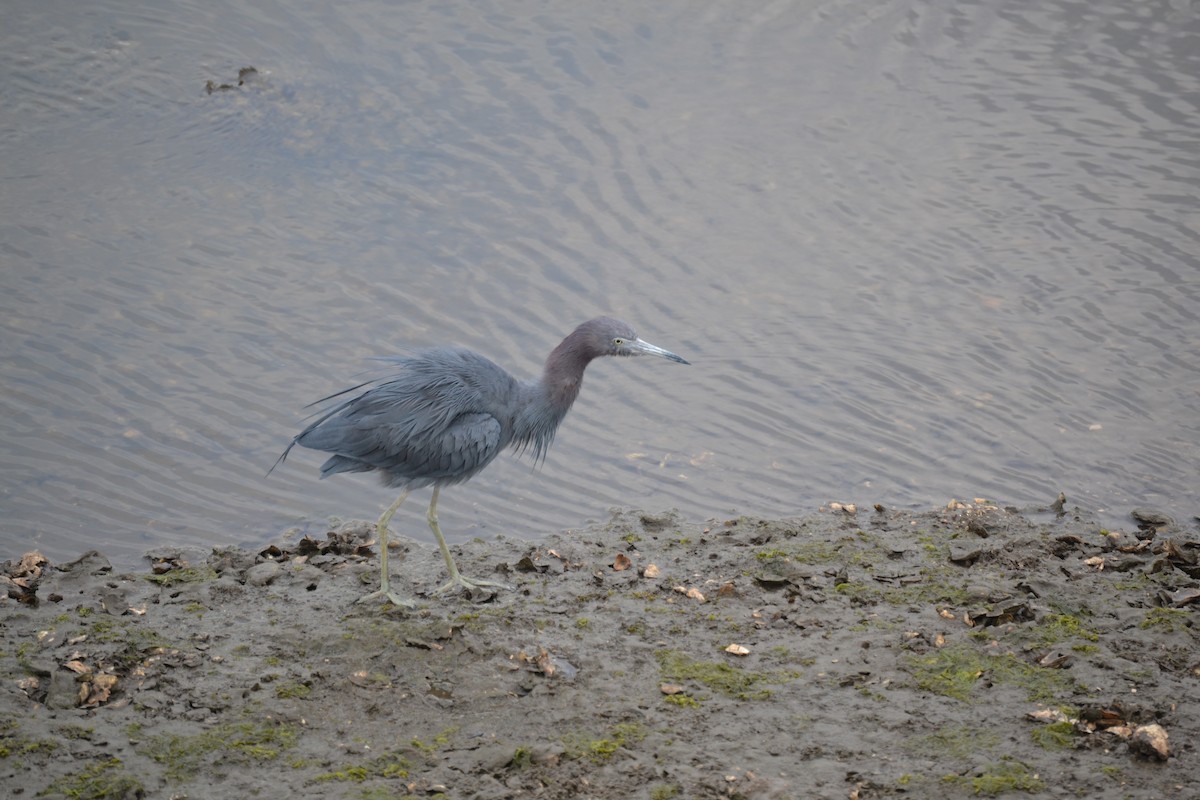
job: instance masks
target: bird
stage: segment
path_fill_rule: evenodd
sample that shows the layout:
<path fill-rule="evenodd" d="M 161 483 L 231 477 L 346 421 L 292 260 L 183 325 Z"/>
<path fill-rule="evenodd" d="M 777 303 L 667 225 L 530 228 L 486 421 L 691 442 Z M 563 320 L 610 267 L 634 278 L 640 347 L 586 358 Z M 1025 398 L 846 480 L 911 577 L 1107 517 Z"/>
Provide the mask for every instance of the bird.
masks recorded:
<path fill-rule="evenodd" d="M 390 520 L 412 490 L 434 487 L 426 518 L 439 546 L 450 579 L 435 591 L 512 588 L 500 582 L 461 576 L 438 524 L 437 505 L 442 487 L 461 483 L 475 476 L 507 448 L 533 455 L 536 464 L 543 461 L 559 426 L 579 394 L 586 366 L 597 357 L 651 355 L 682 364 L 691 363 L 674 353 L 640 339 L 630 324 L 610 317 L 598 317 L 579 324 L 547 357 L 540 377 L 522 382 L 491 360 L 467 348 L 438 346 L 409 355 L 382 358 L 396 368 L 393 374 L 342 390 L 309 406 L 352 395 L 329 408 L 293 438 L 270 471 L 281 464 L 296 445 L 331 454 L 319 470 L 321 479 L 340 473 L 378 472 L 385 487 L 400 489 L 400 495 L 382 514 L 376 524 L 380 550 L 380 588 L 359 601 L 385 599 L 398 606 L 412 607 L 413 602 L 392 590 L 389 579 L 387 537 Z"/>

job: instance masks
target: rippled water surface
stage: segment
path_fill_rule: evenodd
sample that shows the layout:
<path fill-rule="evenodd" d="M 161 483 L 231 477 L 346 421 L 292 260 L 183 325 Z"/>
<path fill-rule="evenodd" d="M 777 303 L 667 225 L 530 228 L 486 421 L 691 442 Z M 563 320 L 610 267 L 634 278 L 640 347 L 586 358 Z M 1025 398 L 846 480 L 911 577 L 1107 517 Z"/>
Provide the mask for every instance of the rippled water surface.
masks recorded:
<path fill-rule="evenodd" d="M 374 518 L 392 495 L 368 475 L 316 481 L 321 455 L 299 450 L 268 478 L 263 475 L 301 423 L 305 404 L 353 382 L 373 356 L 440 342 L 470 345 L 526 378 L 575 323 L 604 312 L 632 321 L 646 339 L 691 359 L 691 368 L 648 359 L 597 362 L 543 467 L 505 456 L 471 483 L 445 491 L 439 511 L 450 539 L 501 534 L 533 538 L 604 516 L 611 505 L 680 509 L 687 517 L 801 513 L 829 500 L 919 506 L 979 495 L 1018 505 L 1049 502 L 1057 492 L 1117 522 L 1134 506 L 1153 505 L 1187 521 L 1200 510 L 1200 14 L 1194 2 L 878 2 L 374 2 L 15 2 L 6 3 L 0 53 L 0 559 L 35 546 L 59 560 L 93 546 L 127 561 L 154 544 L 262 543 L 295 524 L 317 532 L 329 517 Z M 423 491 L 397 519 L 404 533 L 424 538 Z M 243 86 L 206 93 L 252 64 L 260 72 Z"/>

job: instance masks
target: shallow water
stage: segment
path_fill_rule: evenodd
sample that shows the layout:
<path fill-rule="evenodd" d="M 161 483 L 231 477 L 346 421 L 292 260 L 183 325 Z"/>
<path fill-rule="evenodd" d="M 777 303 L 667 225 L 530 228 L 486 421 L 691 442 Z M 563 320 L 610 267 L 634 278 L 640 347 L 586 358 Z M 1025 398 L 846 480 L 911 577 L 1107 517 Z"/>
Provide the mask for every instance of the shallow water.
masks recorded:
<path fill-rule="evenodd" d="M 373 355 L 442 342 L 474 347 L 525 378 L 575 323 L 602 312 L 629 319 L 644 337 L 694 362 L 598 361 L 543 467 L 506 456 L 469 484 L 446 491 L 439 509 L 448 536 L 540 535 L 606 516 L 610 505 L 681 509 L 688 517 L 792 514 L 831 500 L 919 507 L 975 495 L 1019 505 L 1048 502 L 1058 492 L 1118 523 L 1132 506 L 1153 505 L 1184 519 L 1200 511 L 1200 108 L 1200 14 L 1189 2 L 976 4 L 958 2 L 578 3 L 75 3 L 17 1 L 6 8 L 0 49 L 0 558 L 35 546 L 57 559 L 93 546 L 128 560 L 157 543 L 259 543 L 294 525 L 320 527 L 330 516 L 374 518 L 392 494 L 364 475 L 316 481 L 320 454 L 299 451 L 268 479 L 263 475 L 301 423 L 305 404 L 353 382 Z M 425 536 L 421 493 L 397 520 L 405 534 Z M 247 64 L 261 71 L 247 86 L 207 94 L 205 81 L 232 82 Z"/>

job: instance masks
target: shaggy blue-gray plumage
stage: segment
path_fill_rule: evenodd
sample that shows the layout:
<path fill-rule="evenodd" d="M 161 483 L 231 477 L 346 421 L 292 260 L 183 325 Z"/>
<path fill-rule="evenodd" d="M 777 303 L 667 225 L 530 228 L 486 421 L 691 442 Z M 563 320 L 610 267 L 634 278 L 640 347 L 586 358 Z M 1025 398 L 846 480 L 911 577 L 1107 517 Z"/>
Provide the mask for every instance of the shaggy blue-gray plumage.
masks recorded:
<path fill-rule="evenodd" d="M 615 319 L 600 317 L 581 324 L 551 352 L 539 379 L 521 383 L 489 359 L 463 348 L 434 348 L 414 355 L 386 359 L 398 367 L 395 375 L 349 388 L 324 400 L 365 390 L 329 409 L 293 439 L 276 463 L 282 462 L 296 445 L 333 454 L 321 467 L 321 478 L 344 472 L 379 471 L 385 486 L 402 489 L 400 497 L 383 514 L 377 524 L 381 554 L 381 588 L 363 600 L 382 596 L 401 606 L 411 604 L 390 591 L 387 563 L 387 523 L 411 490 L 431 486 L 435 487 L 427 518 L 442 553 L 451 579 L 437 591 L 455 587 L 504 586 L 487 580 L 468 580 L 459 573 L 437 523 L 436 506 L 441 486 L 464 482 L 479 472 L 506 448 L 531 451 L 535 459 L 543 459 L 560 424 L 579 393 L 585 369 L 592 359 L 602 356 L 654 355 L 687 365 L 682 357 L 639 339 L 630 325 Z"/>

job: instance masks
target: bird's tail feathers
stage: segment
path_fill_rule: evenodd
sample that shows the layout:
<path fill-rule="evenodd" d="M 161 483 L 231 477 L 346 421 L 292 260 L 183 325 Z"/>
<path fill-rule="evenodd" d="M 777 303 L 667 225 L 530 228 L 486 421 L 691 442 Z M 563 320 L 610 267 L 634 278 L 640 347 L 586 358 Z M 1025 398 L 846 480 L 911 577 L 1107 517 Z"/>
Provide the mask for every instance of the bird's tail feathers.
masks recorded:
<path fill-rule="evenodd" d="M 304 408 L 312 408 L 326 402 L 363 388 L 377 382 L 376 380 L 370 380 L 344 389 L 322 398 L 306 405 Z M 310 417 L 322 412 L 318 412 L 313 413 Z M 336 410 L 338 410 L 343 406 L 339 405 Z"/>
<path fill-rule="evenodd" d="M 268 471 L 265 477 L 268 477 L 279 465 L 285 461 L 290 451 L 297 443 L 297 437 L 292 440 L 287 447 Z"/>
<path fill-rule="evenodd" d="M 369 472 L 376 468 L 358 459 L 340 455 L 333 455 L 322 466 L 320 475 L 322 479 L 334 474 L 353 472 Z"/>

